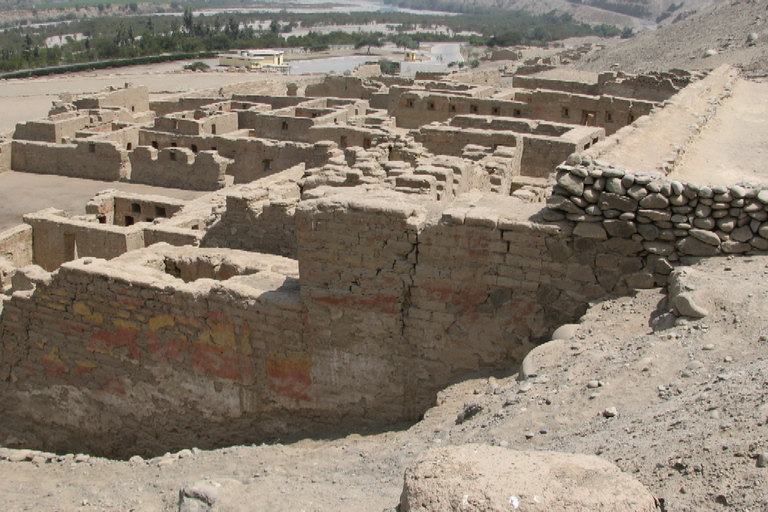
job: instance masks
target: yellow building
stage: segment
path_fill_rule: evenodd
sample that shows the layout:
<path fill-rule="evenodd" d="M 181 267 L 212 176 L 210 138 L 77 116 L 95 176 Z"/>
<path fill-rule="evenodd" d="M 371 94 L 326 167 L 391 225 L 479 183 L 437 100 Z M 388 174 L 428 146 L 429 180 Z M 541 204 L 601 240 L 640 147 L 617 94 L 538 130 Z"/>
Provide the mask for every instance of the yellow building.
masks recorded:
<path fill-rule="evenodd" d="M 417 60 L 417 52 L 413 50 L 405 50 L 404 55 L 404 61 L 411 62 L 413 62 Z"/>
<path fill-rule="evenodd" d="M 276 50 L 235 50 L 234 52 L 218 55 L 220 66 L 237 67 L 243 67 L 249 69 L 260 69 L 275 66 L 284 66 L 284 51 Z"/>

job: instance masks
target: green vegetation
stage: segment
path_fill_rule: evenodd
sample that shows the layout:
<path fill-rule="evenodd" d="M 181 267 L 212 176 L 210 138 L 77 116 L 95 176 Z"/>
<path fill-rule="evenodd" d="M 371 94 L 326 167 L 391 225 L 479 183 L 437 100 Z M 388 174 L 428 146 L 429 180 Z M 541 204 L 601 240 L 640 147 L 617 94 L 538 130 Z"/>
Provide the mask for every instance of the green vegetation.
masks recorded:
<path fill-rule="evenodd" d="M 210 70 L 210 66 L 204 62 L 200 61 L 196 61 L 196 62 L 189 64 L 185 65 L 184 68 L 185 70 L 198 71 L 206 71 Z"/>
<path fill-rule="evenodd" d="M 380 69 L 382 74 L 386 74 L 393 75 L 400 73 L 400 63 L 396 61 L 392 61 L 383 57 L 379 62 Z"/>
<path fill-rule="evenodd" d="M 403 49 L 417 49 L 421 42 L 459 41 L 476 45 L 503 46 L 522 44 L 544 45 L 563 38 L 588 35 L 615 36 L 620 30 L 610 24 L 593 27 L 575 21 L 568 15 L 558 15 L 553 12 L 538 16 L 519 11 L 491 10 L 475 10 L 462 16 L 418 15 L 396 12 L 310 13 L 236 12 L 211 15 L 195 14 L 189 3 L 183 10 L 181 4 L 171 2 L 170 9 L 179 11 L 179 16 L 156 16 L 138 15 L 139 3 L 125 0 L 113 0 L 111 4 L 119 3 L 122 16 L 85 17 L 94 14 L 71 10 L 61 15 L 68 23 L 30 26 L 26 21 L 0 32 L 0 73 L 20 70 L 66 66 L 104 61 L 114 62 L 153 56 L 227 51 L 232 49 L 297 47 L 312 51 L 323 50 L 335 45 L 347 45 L 371 52 L 371 48 L 390 42 Z M 372 23 L 387 24 L 394 32 L 389 34 L 357 31 L 353 33 L 338 31 L 323 34 L 312 28 L 323 25 L 366 25 Z M 418 2 L 428 6 L 445 8 L 445 0 L 389 0 L 407 5 Z M 65 36 L 64 45 L 47 47 L 46 39 L 53 36 Z M 302 35 L 290 35 L 291 30 L 299 26 L 310 31 Z M 447 27 L 447 32 L 433 33 L 435 27 Z M 97 6 L 111 5 L 102 0 Z"/>

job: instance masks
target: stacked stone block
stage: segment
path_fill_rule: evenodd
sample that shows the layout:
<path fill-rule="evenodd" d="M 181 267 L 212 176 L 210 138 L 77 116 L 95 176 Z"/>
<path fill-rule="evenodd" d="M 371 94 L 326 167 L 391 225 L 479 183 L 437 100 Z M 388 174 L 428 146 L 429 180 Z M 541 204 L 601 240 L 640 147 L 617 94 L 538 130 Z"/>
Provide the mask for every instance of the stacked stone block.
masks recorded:
<path fill-rule="evenodd" d="M 557 184 L 547 202 L 549 209 L 545 217 L 551 220 L 568 220 L 575 223 L 574 234 L 597 242 L 635 244 L 638 254 L 645 262 L 645 277 L 639 279 L 636 285 L 665 285 L 667 276 L 678 261 L 687 257 L 703 257 L 768 250 L 768 190 L 739 184 L 732 186 L 704 186 L 682 181 L 670 180 L 660 175 L 638 174 L 600 162 L 574 156 L 569 159 L 570 164 L 557 167 Z"/>

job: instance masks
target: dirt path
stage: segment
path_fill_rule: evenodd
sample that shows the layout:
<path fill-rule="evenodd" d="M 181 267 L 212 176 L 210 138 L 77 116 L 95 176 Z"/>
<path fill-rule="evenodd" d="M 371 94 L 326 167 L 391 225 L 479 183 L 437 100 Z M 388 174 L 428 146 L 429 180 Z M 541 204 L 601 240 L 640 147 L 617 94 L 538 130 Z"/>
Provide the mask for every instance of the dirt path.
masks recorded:
<path fill-rule="evenodd" d="M 768 170 L 765 165 L 768 160 L 768 125 L 765 121 L 768 117 L 768 82 L 762 81 L 737 80 L 733 89 L 733 96 L 721 105 L 715 118 L 705 127 L 700 136 L 688 149 L 680 163 L 669 177 L 711 185 L 723 185 L 746 181 L 756 184 L 768 184 Z"/>

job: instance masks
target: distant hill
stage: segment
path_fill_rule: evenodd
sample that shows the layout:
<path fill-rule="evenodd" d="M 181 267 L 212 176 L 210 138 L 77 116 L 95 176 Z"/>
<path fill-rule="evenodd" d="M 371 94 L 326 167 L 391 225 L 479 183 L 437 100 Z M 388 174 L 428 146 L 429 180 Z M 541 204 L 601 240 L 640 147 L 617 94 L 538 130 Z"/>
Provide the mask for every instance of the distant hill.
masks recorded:
<path fill-rule="evenodd" d="M 579 68 L 590 70 L 607 69 L 617 63 L 622 70 L 637 72 L 675 68 L 688 69 L 700 69 L 713 68 L 723 63 L 727 63 L 747 68 L 765 69 L 768 56 L 768 12 L 765 1 L 733 0 L 711 4 L 708 8 L 682 16 L 677 15 L 664 20 L 656 28 L 629 39 L 623 40 L 597 53 L 589 55 L 578 64 Z M 757 36 L 753 41 L 750 35 Z"/>

